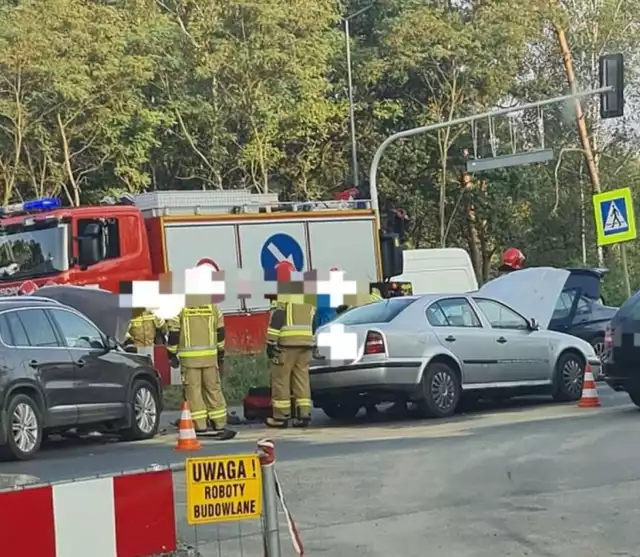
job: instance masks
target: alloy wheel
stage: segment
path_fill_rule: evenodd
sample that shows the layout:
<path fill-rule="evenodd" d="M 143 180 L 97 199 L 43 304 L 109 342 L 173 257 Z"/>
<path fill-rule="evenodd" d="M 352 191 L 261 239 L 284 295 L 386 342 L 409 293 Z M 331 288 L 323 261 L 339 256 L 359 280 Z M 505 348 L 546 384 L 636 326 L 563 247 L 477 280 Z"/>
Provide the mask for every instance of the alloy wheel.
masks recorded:
<path fill-rule="evenodd" d="M 25 403 L 20 403 L 14 409 L 11 420 L 11 430 L 14 442 L 17 448 L 22 452 L 26 454 L 33 452 L 37 446 L 39 425 L 37 416 L 35 410 L 29 405 Z"/>
<path fill-rule="evenodd" d="M 566 360 L 562 368 L 562 379 L 566 392 L 571 395 L 580 395 L 582 391 L 584 372 L 582 364 L 575 358 L 571 357 Z"/>
<path fill-rule="evenodd" d="M 135 398 L 135 417 L 137 425 L 140 431 L 145 434 L 148 434 L 152 432 L 156 424 L 157 418 L 157 404 L 152 392 L 147 387 L 142 387 L 138 389 Z"/>
<path fill-rule="evenodd" d="M 592 344 L 592 346 L 597 356 L 600 360 L 602 363 L 605 353 L 606 355 L 606 350 L 605 346 L 604 341 L 600 341 Z"/>
<path fill-rule="evenodd" d="M 440 409 L 445 411 L 451 408 L 455 401 L 456 397 L 454 381 L 450 374 L 443 371 L 437 371 L 433 377 L 431 385 L 431 393 L 434 404 Z"/>

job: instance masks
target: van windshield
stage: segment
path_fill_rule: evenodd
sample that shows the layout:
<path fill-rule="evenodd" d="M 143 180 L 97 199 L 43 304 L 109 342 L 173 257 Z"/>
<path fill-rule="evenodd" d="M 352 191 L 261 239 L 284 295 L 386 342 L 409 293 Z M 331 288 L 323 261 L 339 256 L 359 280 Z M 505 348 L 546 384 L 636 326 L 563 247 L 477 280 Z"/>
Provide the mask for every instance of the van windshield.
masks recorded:
<path fill-rule="evenodd" d="M 22 278 L 43 276 L 67 270 L 69 266 L 65 241 L 64 225 L 57 225 L 53 227 L 25 230 L 6 233 L 0 236 L 0 281 L 7 281 Z"/>
<path fill-rule="evenodd" d="M 405 309 L 414 302 L 416 298 L 399 297 L 395 298 L 368 304 L 350 309 L 333 320 L 332 323 L 338 323 L 344 325 L 354 325 L 374 323 L 387 323 L 391 321 L 401 313 Z"/>

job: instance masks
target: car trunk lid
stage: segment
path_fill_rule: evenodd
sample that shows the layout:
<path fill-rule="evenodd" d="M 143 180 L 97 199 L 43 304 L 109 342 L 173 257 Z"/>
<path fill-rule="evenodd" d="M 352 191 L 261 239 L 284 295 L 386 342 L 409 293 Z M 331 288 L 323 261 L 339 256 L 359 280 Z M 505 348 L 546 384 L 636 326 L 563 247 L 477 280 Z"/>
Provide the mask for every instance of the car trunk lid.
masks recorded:
<path fill-rule="evenodd" d="M 332 323 L 319 328 L 315 336 L 315 342 L 316 348 L 310 366 L 312 368 L 342 367 L 360 362 L 364 358 L 384 358 L 384 352 L 371 355 L 364 354 L 368 333 L 372 331 L 380 333 L 384 324 L 374 324 L 342 325 Z M 370 349 L 380 350 L 380 339 L 384 342 L 384 338 L 369 338 Z"/>

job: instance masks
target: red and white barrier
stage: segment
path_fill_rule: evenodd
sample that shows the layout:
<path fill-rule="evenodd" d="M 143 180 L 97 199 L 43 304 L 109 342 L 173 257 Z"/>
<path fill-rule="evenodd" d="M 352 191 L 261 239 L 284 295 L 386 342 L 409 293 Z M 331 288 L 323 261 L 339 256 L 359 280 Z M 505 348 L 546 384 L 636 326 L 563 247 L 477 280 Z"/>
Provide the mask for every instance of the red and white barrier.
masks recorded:
<path fill-rule="evenodd" d="M 142 557 L 176 550 L 176 532 L 172 474 L 170 470 L 161 470 L 15 490 L 0 492 L 1 554 L 6 556 L 47 557 Z"/>

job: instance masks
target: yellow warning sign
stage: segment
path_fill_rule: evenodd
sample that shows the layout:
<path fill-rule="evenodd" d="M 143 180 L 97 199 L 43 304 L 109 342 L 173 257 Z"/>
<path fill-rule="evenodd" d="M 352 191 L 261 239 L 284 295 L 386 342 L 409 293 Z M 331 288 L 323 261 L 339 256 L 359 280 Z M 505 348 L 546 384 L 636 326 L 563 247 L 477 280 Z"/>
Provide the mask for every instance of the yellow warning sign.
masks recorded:
<path fill-rule="evenodd" d="M 260 518 L 262 508 L 262 479 L 258 455 L 236 455 L 223 457 L 190 458 L 186 460 L 187 520 L 189 524 L 200 524 Z"/>

